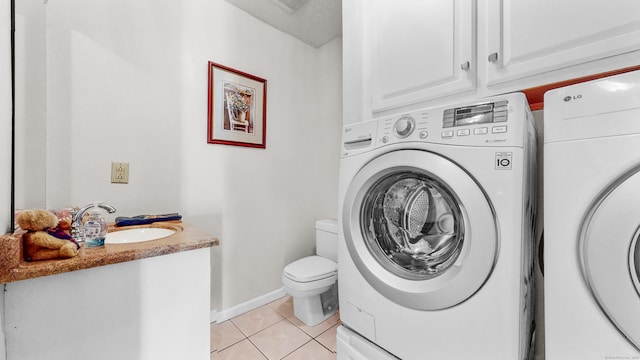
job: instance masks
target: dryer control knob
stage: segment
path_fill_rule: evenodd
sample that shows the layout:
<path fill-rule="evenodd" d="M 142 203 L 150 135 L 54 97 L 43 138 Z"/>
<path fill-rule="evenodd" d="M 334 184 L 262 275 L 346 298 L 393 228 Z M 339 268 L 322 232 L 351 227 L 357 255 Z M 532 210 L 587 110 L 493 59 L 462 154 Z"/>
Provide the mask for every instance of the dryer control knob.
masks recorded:
<path fill-rule="evenodd" d="M 415 127 L 415 120 L 408 116 L 404 116 L 397 120 L 394 126 L 394 130 L 397 136 L 401 138 L 404 138 L 410 135 L 413 131 Z"/>

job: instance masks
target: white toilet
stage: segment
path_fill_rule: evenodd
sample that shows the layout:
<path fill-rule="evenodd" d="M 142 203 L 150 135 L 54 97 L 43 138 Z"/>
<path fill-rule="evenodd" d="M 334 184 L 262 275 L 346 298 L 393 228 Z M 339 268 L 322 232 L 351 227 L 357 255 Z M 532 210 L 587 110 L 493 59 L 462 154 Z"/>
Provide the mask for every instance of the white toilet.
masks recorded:
<path fill-rule="evenodd" d="M 282 279 L 283 287 L 293 298 L 294 316 L 309 326 L 314 326 L 334 315 L 338 306 L 337 281 L 337 221 L 330 219 L 316 220 L 316 255 L 300 259 L 286 266 L 283 272 Z"/>

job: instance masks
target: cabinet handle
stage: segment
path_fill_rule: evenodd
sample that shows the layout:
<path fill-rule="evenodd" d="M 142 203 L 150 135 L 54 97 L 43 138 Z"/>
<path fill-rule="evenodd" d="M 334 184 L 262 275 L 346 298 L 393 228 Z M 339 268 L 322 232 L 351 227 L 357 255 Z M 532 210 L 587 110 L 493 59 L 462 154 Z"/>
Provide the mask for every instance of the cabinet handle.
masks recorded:
<path fill-rule="evenodd" d="M 470 62 L 468 61 L 465 62 L 461 64 L 461 69 L 465 71 L 468 71 L 470 68 Z"/>
<path fill-rule="evenodd" d="M 496 52 L 493 53 L 488 56 L 488 61 L 494 63 L 492 62 L 496 62 L 498 59 L 498 53 Z"/>

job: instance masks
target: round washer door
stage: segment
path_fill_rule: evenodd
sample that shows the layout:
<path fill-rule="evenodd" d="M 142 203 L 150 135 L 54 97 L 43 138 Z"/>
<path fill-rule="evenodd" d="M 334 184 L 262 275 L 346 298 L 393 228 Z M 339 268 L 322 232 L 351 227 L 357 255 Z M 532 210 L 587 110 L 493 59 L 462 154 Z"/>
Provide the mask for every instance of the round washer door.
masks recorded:
<path fill-rule="evenodd" d="M 640 168 L 635 168 L 617 179 L 596 198 L 582 223 L 579 242 L 583 276 L 591 292 L 606 315 L 613 324 L 630 343 L 640 350 L 640 271 Z"/>
<path fill-rule="evenodd" d="M 347 191 L 343 206 L 343 224 L 346 244 L 351 258 L 362 275 L 371 286 L 388 299 L 405 307 L 422 310 L 436 310 L 452 307 L 466 300 L 478 291 L 489 277 L 497 258 L 498 241 L 497 222 L 490 202 L 483 191 L 470 175 L 450 160 L 430 152 L 417 150 L 399 150 L 382 155 L 367 163 L 354 177 Z"/>

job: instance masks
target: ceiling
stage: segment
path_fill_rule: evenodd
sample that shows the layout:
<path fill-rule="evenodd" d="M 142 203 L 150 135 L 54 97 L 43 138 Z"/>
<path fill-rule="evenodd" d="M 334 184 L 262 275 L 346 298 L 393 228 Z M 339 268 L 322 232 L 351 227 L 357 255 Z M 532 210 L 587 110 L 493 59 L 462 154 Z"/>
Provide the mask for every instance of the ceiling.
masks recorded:
<path fill-rule="evenodd" d="M 342 31 L 341 8 L 341 0 L 225 0 L 229 3 L 247 12 L 262 21 L 282 31 L 291 35 L 316 48 L 320 47 L 329 41 L 341 35 Z"/>

